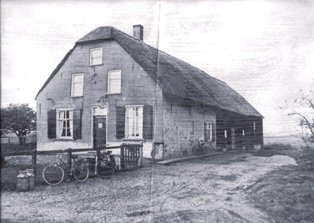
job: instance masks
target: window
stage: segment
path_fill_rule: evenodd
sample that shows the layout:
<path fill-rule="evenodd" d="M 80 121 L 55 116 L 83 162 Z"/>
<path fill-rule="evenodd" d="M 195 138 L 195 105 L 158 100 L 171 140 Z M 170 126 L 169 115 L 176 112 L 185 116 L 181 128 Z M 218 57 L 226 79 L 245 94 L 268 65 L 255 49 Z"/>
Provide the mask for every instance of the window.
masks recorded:
<path fill-rule="evenodd" d="M 56 111 L 57 119 L 57 138 L 67 138 L 72 139 L 73 137 L 73 110 L 65 109 L 60 109 Z"/>
<path fill-rule="evenodd" d="M 84 77 L 84 74 L 73 74 L 72 77 L 71 94 L 72 97 L 78 97 L 83 96 Z"/>
<path fill-rule="evenodd" d="M 253 130 L 256 131 L 256 123 L 257 122 L 253 121 Z"/>
<path fill-rule="evenodd" d="M 134 105 L 129 105 L 131 106 L 126 106 L 126 112 L 125 129 L 126 127 L 125 136 L 127 138 L 143 138 L 143 106 L 139 105 L 140 106 Z"/>
<path fill-rule="evenodd" d="M 114 94 L 121 93 L 121 70 L 112 70 L 108 71 L 108 94 Z"/>
<path fill-rule="evenodd" d="M 80 109 L 64 108 L 57 108 L 59 109 L 52 110 L 48 110 L 47 113 L 47 137 L 50 139 L 70 139 L 72 140 L 81 139 L 82 119 L 82 110 Z"/>
<path fill-rule="evenodd" d="M 92 48 L 94 49 L 90 49 L 90 65 L 92 66 L 96 65 L 100 65 L 104 62 L 102 62 L 103 52 L 102 48 Z"/>
<path fill-rule="evenodd" d="M 228 136 L 228 134 L 227 130 L 224 130 L 224 138 L 227 138 Z"/>
<path fill-rule="evenodd" d="M 212 122 L 205 122 L 204 125 L 204 136 L 205 142 L 209 141 L 213 141 L 213 126 Z"/>
<path fill-rule="evenodd" d="M 242 130 L 242 136 L 245 136 L 245 130 Z"/>
<path fill-rule="evenodd" d="M 116 106 L 116 139 L 128 138 L 153 139 L 153 107 L 149 105 L 128 105 L 124 106 Z"/>

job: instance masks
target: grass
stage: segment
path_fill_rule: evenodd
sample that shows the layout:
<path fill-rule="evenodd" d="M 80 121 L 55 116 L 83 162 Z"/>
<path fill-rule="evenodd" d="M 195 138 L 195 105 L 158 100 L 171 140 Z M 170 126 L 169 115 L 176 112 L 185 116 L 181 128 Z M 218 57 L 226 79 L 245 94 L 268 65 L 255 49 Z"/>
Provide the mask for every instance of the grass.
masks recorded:
<path fill-rule="evenodd" d="M 18 157 L 6 157 L 7 162 L 5 166 L 1 168 L 1 191 L 12 191 L 16 189 L 16 182 L 17 178 L 16 178 L 20 170 L 23 170 L 32 168 L 31 161 L 31 157 L 29 156 L 20 156 Z M 43 184 L 44 182 L 41 176 L 41 173 L 45 165 L 44 163 L 41 163 L 37 165 L 37 172 L 35 180 L 36 185 Z"/>
<path fill-rule="evenodd" d="M 28 153 L 32 153 L 32 152 L 36 147 L 36 143 L 30 143 L 22 145 L 16 144 L 1 144 L 1 153 L 4 154 L 11 154 Z"/>
<path fill-rule="evenodd" d="M 282 167 L 267 174 L 261 179 L 247 189 L 249 196 L 254 202 L 256 206 L 266 212 L 277 222 L 283 222 L 287 223 L 298 222 L 313 222 L 314 216 L 314 150 L 306 149 L 296 149 L 290 145 L 280 144 L 273 144 L 268 146 L 263 150 L 259 151 L 255 155 L 260 156 L 287 155 L 296 159 L 298 166 L 288 166 Z"/>

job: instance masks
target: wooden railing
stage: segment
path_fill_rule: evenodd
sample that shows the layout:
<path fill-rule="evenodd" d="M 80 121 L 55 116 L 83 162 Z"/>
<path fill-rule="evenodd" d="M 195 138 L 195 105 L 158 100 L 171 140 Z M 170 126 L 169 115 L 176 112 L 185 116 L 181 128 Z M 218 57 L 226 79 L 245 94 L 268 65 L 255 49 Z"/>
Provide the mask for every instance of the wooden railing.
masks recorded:
<path fill-rule="evenodd" d="M 133 143 L 123 142 L 123 144 L 119 146 L 101 146 L 97 148 L 88 148 L 74 149 L 70 148 L 63 150 L 61 149 L 57 150 L 37 151 L 36 149 L 28 151 L 6 151 L 2 153 L 2 157 L 9 156 L 16 156 L 25 155 L 32 156 L 32 168 L 34 169 L 34 173 L 36 173 L 37 155 L 53 155 L 61 153 L 67 153 L 67 164 L 71 167 L 72 155 L 73 153 L 96 152 L 96 159 L 99 160 L 100 156 L 102 150 L 107 150 L 120 149 L 120 158 L 121 168 L 124 169 L 139 167 L 142 165 L 143 149 L 143 143 Z"/>

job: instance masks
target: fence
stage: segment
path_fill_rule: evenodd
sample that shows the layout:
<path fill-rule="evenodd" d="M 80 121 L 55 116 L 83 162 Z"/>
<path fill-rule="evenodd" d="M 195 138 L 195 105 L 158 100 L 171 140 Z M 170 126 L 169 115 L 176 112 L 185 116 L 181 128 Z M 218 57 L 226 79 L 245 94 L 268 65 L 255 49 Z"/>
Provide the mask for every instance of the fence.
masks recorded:
<path fill-rule="evenodd" d="M 141 141 L 129 140 L 125 140 L 121 146 L 121 167 L 125 169 L 135 168 L 139 166 L 142 166 L 143 152 L 143 142 Z"/>
<path fill-rule="evenodd" d="M 71 166 L 72 157 L 73 153 L 96 152 L 96 159 L 99 160 L 100 156 L 102 150 L 107 150 L 120 149 L 121 159 L 120 157 L 121 169 L 129 169 L 138 167 L 142 166 L 143 148 L 143 144 L 141 143 L 136 144 L 132 143 L 131 144 L 127 143 L 124 143 L 120 146 L 112 146 L 108 147 L 104 146 L 99 148 L 93 148 L 73 149 L 69 148 L 65 150 L 38 151 L 35 149 L 23 151 L 16 151 L 10 150 L 2 151 L 1 155 L 4 157 L 7 156 L 14 156 L 25 155 L 32 156 L 32 167 L 34 170 L 35 175 L 36 171 L 37 155 L 52 155 L 60 153 L 67 153 L 67 165 Z"/>

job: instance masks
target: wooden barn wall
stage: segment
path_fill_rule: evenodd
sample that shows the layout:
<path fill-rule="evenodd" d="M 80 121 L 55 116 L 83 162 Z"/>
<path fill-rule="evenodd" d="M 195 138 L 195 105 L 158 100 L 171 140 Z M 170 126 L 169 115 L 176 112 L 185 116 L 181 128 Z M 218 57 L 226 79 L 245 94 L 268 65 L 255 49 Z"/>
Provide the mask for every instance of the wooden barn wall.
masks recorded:
<path fill-rule="evenodd" d="M 233 128 L 235 132 L 235 148 L 238 149 L 244 148 L 248 149 L 256 147 L 256 146 L 261 147 L 263 146 L 263 122 L 262 118 L 258 117 L 244 116 L 235 114 L 229 112 L 221 111 L 217 113 L 217 147 L 231 147 L 232 140 L 231 137 L 231 129 Z M 225 130 L 227 130 L 227 139 L 225 136 Z M 254 121 L 255 123 L 255 131 L 254 128 Z M 244 135 L 242 134 L 244 129 Z"/>

